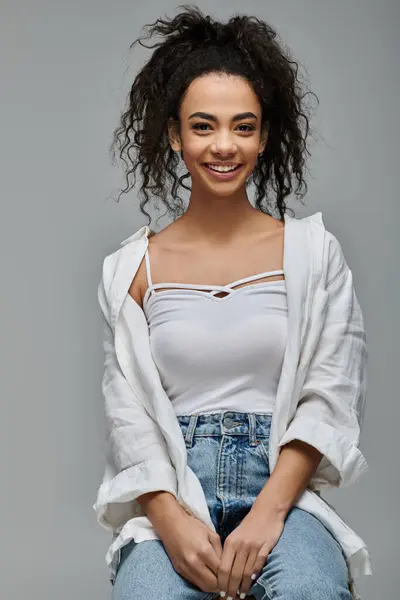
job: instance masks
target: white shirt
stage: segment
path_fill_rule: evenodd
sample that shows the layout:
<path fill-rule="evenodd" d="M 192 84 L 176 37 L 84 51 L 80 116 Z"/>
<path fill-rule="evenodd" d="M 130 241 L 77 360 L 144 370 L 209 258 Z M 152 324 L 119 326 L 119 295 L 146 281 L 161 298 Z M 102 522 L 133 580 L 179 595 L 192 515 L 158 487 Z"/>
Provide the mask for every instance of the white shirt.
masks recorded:
<path fill-rule="evenodd" d="M 309 512 L 319 519 L 341 544 L 349 569 L 349 582 L 354 600 L 360 599 L 354 578 L 372 574 L 369 553 L 364 541 L 344 522 L 330 505 L 320 497 L 319 490 L 331 487 L 343 487 L 356 482 L 369 466 L 358 447 L 365 406 L 367 353 L 363 316 L 354 288 L 352 272 L 347 264 L 339 242 L 324 226 L 320 212 L 302 219 L 285 216 L 283 269 L 286 283 L 289 331 L 272 420 L 269 444 L 269 462 L 271 474 L 275 468 L 281 447 L 294 439 L 299 439 L 318 449 L 324 455 L 307 488 L 294 505 Z M 94 508 L 99 524 L 112 532 L 114 538 L 105 558 L 113 581 L 120 554 L 120 548 L 131 540 L 160 539 L 135 498 L 150 491 L 164 490 L 173 494 L 181 505 L 215 531 L 200 482 L 187 463 L 186 447 L 174 409 L 162 385 L 150 348 L 148 326 L 142 309 L 129 297 L 128 290 L 148 246 L 149 227 L 145 226 L 121 243 L 121 248 L 105 258 L 98 293 L 98 298 L 104 319 L 104 371 L 102 383 L 108 434 L 105 471 Z"/>

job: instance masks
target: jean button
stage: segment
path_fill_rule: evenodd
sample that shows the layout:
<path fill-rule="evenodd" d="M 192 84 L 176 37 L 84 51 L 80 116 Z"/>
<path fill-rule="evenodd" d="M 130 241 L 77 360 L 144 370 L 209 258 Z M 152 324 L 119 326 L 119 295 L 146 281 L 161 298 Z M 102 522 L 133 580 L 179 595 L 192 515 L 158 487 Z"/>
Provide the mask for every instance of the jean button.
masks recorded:
<path fill-rule="evenodd" d="M 224 426 L 229 429 L 233 427 L 234 425 L 234 420 L 232 418 L 228 417 L 224 419 Z"/>

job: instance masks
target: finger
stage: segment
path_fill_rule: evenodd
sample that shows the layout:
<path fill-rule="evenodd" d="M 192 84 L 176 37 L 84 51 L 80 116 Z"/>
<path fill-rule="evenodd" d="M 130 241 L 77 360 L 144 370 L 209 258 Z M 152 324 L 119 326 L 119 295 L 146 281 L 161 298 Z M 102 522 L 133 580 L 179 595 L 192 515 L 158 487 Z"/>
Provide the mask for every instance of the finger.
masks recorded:
<path fill-rule="evenodd" d="M 225 542 L 221 559 L 218 571 L 218 587 L 220 592 L 224 592 L 224 596 L 228 595 L 226 594 L 228 587 L 229 578 L 231 573 L 233 562 L 235 558 L 235 551 L 229 543 Z"/>
<path fill-rule="evenodd" d="M 248 556 L 247 552 L 242 550 L 242 551 L 236 553 L 231 572 L 228 583 L 228 597 L 235 598 L 240 587 L 241 582 L 243 577 L 244 568 L 247 561 Z"/>
<path fill-rule="evenodd" d="M 210 533 L 209 539 L 212 546 L 219 560 L 221 559 L 223 551 L 222 547 L 221 540 L 218 534 L 216 535 L 211 535 Z"/>
<path fill-rule="evenodd" d="M 218 582 L 216 574 L 204 563 L 204 558 L 199 558 L 201 559 L 191 563 L 186 563 L 183 569 L 179 571 L 180 575 L 204 591 L 210 592 L 211 591 L 218 593 L 219 591 L 217 583 Z"/>
<path fill-rule="evenodd" d="M 206 565 L 202 565 L 202 566 L 196 569 L 184 574 L 184 578 L 190 581 L 200 589 L 206 592 L 210 592 L 219 593 L 217 582 L 218 581 L 216 575 Z"/>
<path fill-rule="evenodd" d="M 220 565 L 222 552 L 222 547 L 217 541 L 210 539 L 209 550 L 205 558 L 205 563 L 212 571 L 217 578 Z"/>
<path fill-rule="evenodd" d="M 269 554 L 269 550 L 267 546 L 264 546 L 260 548 L 253 566 L 252 573 L 251 578 L 250 576 L 252 586 L 256 580 L 257 580 L 263 569 L 267 561 L 267 558 Z"/>
<path fill-rule="evenodd" d="M 248 593 L 254 582 L 255 581 L 251 579 L 251 575 L 255 572 L 254 571 L 255 564 L 258 556 L 258 551 L 254 549 L 249 555 L 245 564 L 243 572 L 242 580 L 239 587 L 239 593 L 241 594 L 241 598 L 244 598 Z"/>

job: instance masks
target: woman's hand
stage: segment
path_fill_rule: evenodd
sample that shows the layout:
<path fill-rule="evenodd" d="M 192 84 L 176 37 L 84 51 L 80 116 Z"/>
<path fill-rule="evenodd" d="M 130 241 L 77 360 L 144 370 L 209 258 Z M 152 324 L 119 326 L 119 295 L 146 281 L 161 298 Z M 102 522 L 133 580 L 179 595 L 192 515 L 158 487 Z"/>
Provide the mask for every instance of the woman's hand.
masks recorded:
<path fill-rule="evenodd" d="M 243 599 L 255 582 L 251 578 L 252 574 L 259 575 L 263 568 L 269 554 L 277 543 L 283 531 L 285 519 L 282 515 L 266 508 L 262 510 L 252 508 L 240 524 L 225 540 L 222 556 L 218 573 L 218 591 L 225 592 L 224 597 L 236 598 L 237 591 L 241 593 Z"/>
<path fill-rule="evenodd" d="M 179 518 L 162 529 L 158 534 L 177 573 L 205 592 L 219 592 L 217 577 L 222 551 L 222 547 L 220 537 L 198 519 L 183 512 Z"/>
<path fill-rule="evenodd" d="M 219 535 L 213 531 L 198 519 L 187 513 L 171 493 L 162 491 L 144 494 L 137 499 L 154 527 L 177 573 L 196 586 L 204 592 L 219 592 L 217 577 L 222 551 L 221 541 Z"/>

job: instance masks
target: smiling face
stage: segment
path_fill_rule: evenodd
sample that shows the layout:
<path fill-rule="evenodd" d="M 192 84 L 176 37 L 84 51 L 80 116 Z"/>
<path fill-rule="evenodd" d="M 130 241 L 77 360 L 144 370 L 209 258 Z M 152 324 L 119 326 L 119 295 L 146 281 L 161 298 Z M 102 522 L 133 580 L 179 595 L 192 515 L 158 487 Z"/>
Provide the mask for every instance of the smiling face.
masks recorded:
<path fill-rule="evenodd" d="M 168 129 L 171 148 L 177 152 L 183 150 L 183 158 L 192 179 L 192 192 L 207 193 L 225 196 L 236 194 L 245 188 L 246 181 L 255 167 L 259 153 L 264 150 L 267 138 L 266 131 L 261 131 L 261 107 L 257 96 L 248 81 L 238 76 L 215 73 L 195 78 L 188 88 L 182 102 L 180 112 L 180 135 L 175 123 L 170 122 Z"/>

